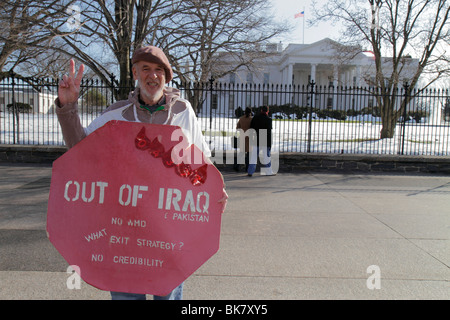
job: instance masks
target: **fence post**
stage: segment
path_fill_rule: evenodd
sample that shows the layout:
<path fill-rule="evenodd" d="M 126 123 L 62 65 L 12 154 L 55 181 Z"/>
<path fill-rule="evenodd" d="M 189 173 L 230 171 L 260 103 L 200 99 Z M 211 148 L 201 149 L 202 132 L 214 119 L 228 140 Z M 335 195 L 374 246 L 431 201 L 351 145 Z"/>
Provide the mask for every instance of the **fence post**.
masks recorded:
<path fill-rule="evenodd" d="M 403 117 L 402 132 L 401 136 L 402 138 L 401 155 L 405 155 L 404 154 L 405 134 L 406 126 L 407 106 L 409 98 L 409 86 L 408 82 L 405 82 L 403 86 L 405 91 L 404 92 L 404 104 Z"/>
<path fill-rule="evenodd" d="M 10 74 L 12 81 L 11 83 L 12 87 L 12 102 L 13 122 L 13 144 L 16 144 L 16 142 L 19 142 L 20 138 L 19 134 L 20 130 L 19 119 L 19 111 L 16 103 L 15 94 L 15 76 L 14 72 L 10 72 Z M 17 141 L 16 138 L 16 128 L 17 130 Z"/>
<path fill-rule="evenodd" d="M 210 86 L 210 104 L 209 108 L 210 114 L 210 136 L 212 133 L 212 122 L 213 116 L 212 118 L 213 101 L 213 84 L 215 80 L 212 76 L 209 80 Z"/>
<path fill-rule="evenodd" d="M 312 118 L 313 108 L 315 97 L 315 82 L 314 80 L 310 80 L 312 81 L 308 84 L 311 86 L 310 97 L 310 109 L 309 113 L 308 130 L 308 139 L 307 152 L 310 153 L 311 151 L 312 130 Z"/>
<path fill-rule="evenodd" d="M 115 76 L 112 72 L 110 75 L 111 92 L 111 104 L 115 103 L 114 102 L 115 96 L 115 85 L 114 87 L 115 81 Z"/>

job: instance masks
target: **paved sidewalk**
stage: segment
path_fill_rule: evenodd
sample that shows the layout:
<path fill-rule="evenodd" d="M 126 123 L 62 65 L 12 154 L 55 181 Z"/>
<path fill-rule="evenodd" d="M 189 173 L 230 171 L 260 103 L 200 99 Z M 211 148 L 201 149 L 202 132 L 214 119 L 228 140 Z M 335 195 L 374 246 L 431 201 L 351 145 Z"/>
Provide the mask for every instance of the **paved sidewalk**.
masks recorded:
<path fill-rule="evenodd" d="M 412 175 L 310 173 L 294 174 L 281 173 L 275 176 L 254 175 L 251 179 L 243 173 L 223 171 L 230 199 L 227 210 L 223 217 L 220 251 L 185 282 L 184 299 L 450 299 L 450 176 Z M 0 299 L 110 299 L 109 293 L 98 290 L 83 282 L 80 289 L 69 290 L 66 285 L 68 277 L 67 264 L 47 239 L 45 230 L 47 203 L 51 172 L 50 165 L 0 164 Z M 380 289 L 368 289 L 372 286 L 380 284 Z M 380 274 L 379 283 L 373 279 Z"/>

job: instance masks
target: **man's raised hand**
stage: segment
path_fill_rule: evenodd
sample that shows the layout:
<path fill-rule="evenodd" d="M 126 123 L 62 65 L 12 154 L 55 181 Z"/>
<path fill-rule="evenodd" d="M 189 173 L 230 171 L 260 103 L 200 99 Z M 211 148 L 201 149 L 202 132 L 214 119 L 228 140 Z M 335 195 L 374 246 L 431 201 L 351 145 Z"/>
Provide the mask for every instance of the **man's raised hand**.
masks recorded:
<path fill-rule="evenodd" d="M 81 64 L 78 70 L 78 74 L 75 74 L 75 63 L 73 59 L 70 60 L 69 74 L 63 76 L 59 82 L 58 91 L 58 96 L 61 107 L 69 103 L 73 103 L 77 102 L 80 90 L 80 85 L 84 70 L 84 64 Z"/>

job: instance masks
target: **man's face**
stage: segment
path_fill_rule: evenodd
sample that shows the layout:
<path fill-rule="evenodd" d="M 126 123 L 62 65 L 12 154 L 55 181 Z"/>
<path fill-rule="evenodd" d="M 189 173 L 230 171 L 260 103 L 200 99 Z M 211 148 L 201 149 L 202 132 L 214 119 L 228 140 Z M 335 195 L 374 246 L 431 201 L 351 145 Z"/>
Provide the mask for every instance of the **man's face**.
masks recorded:
<path fill-rule="evenodd" d="M 163 92 L 164 87 L 166 82 L 165 71 L 163 67 L 157 64 L 143 61 L 138 61 L 140 62 L 135 63 L 132 68 L 134 79 L 139 82 L 139 86 L 141 90 L 141 99 L 147 104 L 151 105 L 155 104 L 162 98 Z"/>

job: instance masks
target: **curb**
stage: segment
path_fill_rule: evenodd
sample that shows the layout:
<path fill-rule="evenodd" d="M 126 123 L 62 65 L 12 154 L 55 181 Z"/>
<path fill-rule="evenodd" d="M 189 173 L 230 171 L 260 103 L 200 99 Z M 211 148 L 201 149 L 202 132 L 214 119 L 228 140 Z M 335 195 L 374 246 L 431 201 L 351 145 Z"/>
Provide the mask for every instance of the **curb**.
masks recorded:
<path fill-rule="evenodd" d="M 429 173 L 450 174 L 450 156 L 414 156 L 392 155 L 368 154 L 336 154 L 314 153 L 281 153 L 279 156 L 279 171 L 284 172 L 327 171 L 353 173 L 383 172 L 396 173 Z M 0 163 L 51 163 L 67 151 L 66 146 L 16 145 L 12 145 L 0 144 Z M 215 164 L 220 169 L 225 169 L 232 168 L 233 164 L 228 164 L 226 160 L 232 158 L 235 151 L 231 150 L 223 153 L 223 160 L 222 164 Z"/>

